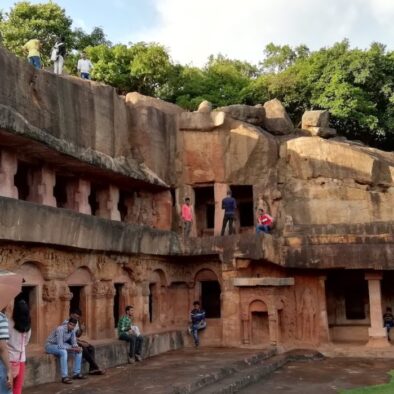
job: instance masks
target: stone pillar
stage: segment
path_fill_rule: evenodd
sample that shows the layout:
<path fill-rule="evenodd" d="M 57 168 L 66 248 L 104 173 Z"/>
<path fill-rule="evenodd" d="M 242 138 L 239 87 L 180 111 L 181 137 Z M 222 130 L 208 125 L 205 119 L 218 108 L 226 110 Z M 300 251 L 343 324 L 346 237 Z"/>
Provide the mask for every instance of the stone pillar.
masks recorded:
<path fill-rule="evenodd" d="M 367 346 L 372 347 L 386 347 L 390 346 L 389 342 L 388 342 L 385 328 L 383 326 L 382 316 L 383 316 L 382 310 L 381 289 L 381 285 L 382 273 L 365 273 L 365 279 L 368 280 L 369 297 L 370 305 L 370 314 L 371 326 L 368 330 L 369 336 L 369 341 Z"/>
<path fill-rule="evenodd" d="M 102 218 L 119 221 L 121 220 L 120 213 L 118 208 L 119 198 L 119 190 L 117 187 L 110 185 L 108 188 L 97 192 L 97 200 L 99 204 L 99 207 L 97 212 L 97 216 Z"/>
<path fill-rule="evenodd" d="M 56 199 L 54 196 L 54 187 L 56 182 L 54 169 L 53 170 L 45 166 L 44 167 L 37 169 L 32 170 L 29 175 L 28 179 L 29 187 L 29 194 L 27 200 L 33 202 L 40 204 L 56 207 L 57 206 Z"/>
<path fill-rule="evenodd" d="M 160 193 L 156 193 L 153 198 L 154 212 L 155 213 L 154 224 L 153 224 L 155 228 L 163 230 L 171 230 L 172 224 L 172 198 L 170 190 L 167 190 Z"/>
<path fill-rule="evenodd" d="M 18 191 L 14 183 L 14 177 L 17 171 L 17 158 L 15 154 L 4 150 L 0 151 L 0 196 L 18 199 Z"/>
<path fill-rule="evenodd" d="M 92 339 L 97 339 L 112 338 L 113 336 L 114 323 L 113 314 L 113 306 L 114 288 L 111 281 L 96 280 L 93 284 L 91 294 L 92 307 L 91 312 L 92 317 L 95 317 L 94 322 L 90 327 L 89 334 Z"/>
<path fill-rule="evenodd" d="M 243 312 L 241 316 L 243 333 L 242 343 L 245 344 L 250 344 L 250 334 L 249 321 L 249 317 L 247 312 Z"/>
<path fill-rule="evenodd" d="M 327 307 L 326 298 L 325 285 L 326 277 L 324 276 L 319 277 L 318 290 L 318 309 L 319 313 L 318 318 L 318 337 L 319 343 L 325 343 L 330 342 L 330 336 L 328 320 Z"/>
<path fill-rule="evenodd" d="M 223 221 L 224 213 L 224 212 L 221 205 L 223 197 L 224 199 L 227 195 L 227 192 L 229 188 L 227 184 L 219 183 L 215 183 L 214 186 L 215 209 L 214 231 L 214 235 L 220 235 Z"/>
<path fill-rule="evenodd" d="M 240 306 L 239 288 L 234 286 L 233 280 L 237 273 L 236 271 L 223 272 L 223 277 L 221 297 L 221 309 L 222 333 L 222 346 L 238 346 L 244 340 L 241 336 Z"/>
<path fill-rule="evenodd" d="M 82 179 L 78 179 L 68 183 L 66 188 L 67 196 L 67 202 L 65 207 L 80 213 L 91 215 L 92 211 L 89 202 L 89 197 L 91 189 L 91 186 L 89 181 Z"/>
<path fill-rule="evenodd" d="M 279 331 L 279 316 L 276 301 L 276 295 L 274 289 L 267 289 L 267 299 L 268 303 L 267 307 L 268 311 L 269 335 L 270 339 L 270 344 L 273 346 L 277 346 L 279 341 L 280 336 Z"/>

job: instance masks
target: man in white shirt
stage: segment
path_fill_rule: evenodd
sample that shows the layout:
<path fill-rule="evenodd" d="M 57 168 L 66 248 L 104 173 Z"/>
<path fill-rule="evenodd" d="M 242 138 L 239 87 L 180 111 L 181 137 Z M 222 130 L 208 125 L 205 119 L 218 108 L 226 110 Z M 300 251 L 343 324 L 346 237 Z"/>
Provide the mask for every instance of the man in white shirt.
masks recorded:
<path fill-rule="evenodd" d="M 82 58 L 78 60 L 77 68 L 81 78 L 90 80 L 90 71 L 93 66 L 90 60 L 86 58 L 86 54 L 84 53 L 82 53 Z"/>

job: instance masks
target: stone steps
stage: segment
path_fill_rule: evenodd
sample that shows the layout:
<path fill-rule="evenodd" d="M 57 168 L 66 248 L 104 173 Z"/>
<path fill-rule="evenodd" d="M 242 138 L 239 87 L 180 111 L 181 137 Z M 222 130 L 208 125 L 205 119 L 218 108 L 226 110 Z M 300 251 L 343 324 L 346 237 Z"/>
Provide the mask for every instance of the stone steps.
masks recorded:
<path fill-rule="evenodd" d="M 278 369 L 284 366 L 287 362 L 315 359 L 323 359 L 322 355 L 316 351 L 310 350 L 296 350 L 277 355 L 276 349 L 271 349 L 258 354 L 251 358 L 233 364 L 224 368 L 218 373 L 202 377 L 187 386 L 174 388 L 173 394 L 187 394 L 191 393 L 206 394 L 228 394 L 237 392 L 249 385 L 257 382 L 261 379 Z"/>

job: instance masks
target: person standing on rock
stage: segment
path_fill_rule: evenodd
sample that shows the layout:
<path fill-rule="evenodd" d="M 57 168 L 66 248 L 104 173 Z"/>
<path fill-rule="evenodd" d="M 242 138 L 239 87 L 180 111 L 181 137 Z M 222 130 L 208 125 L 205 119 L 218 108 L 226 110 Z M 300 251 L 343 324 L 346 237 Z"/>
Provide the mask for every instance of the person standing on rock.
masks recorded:
<path fill-rule="evenodd" d="M 256 232 L 258 234 L 263 232 L 264 233 L 270 233 L 273 222 L 273 218 L 269 215 L 270 214 L 264 213 L 264 210 L 260 208 L 258 211 L 257 221 Z"/>
<path fill-rule="evenodd" d="M 227 197 L 225 197 L 222 201 L 222 208 L 224 212 L 223 222 L 221 232 L 222 237 L 224 235 L 227 224 L 228 222 L 229 228 L 229 235 L 234 234 L 234 230 L 233 225 L 235 215 L 235 211 L 237 207 L 236 200 L 232 197 L 230 189 L 227 193 Z"/>
<path fill-rule="evenodd" d="M 58 75 L 61 75 L 63 70 L 64 60 L 66 53 L 65 39 L 64 37 L 60 37 L 60 38 L 55 44 L 52 50 L 51 59 L 54 63 L 54 73 Z"/>
<path fill-rule="evenodd" d="M 129 305 L 125 309 L 126 314 L 122 316 L 119 320 L 118 327 L 118 336 L 119 340 L 130 342 L 129 343 L 128 363 L 132 364 L 136 361 L 142 361 L 142 352 L 143 338 L 137 325 L 133 325 L 134 307 Z"/>
<path fill-rule="evenodd" d="M 90 70 L 91 70 L 93 66 L 90 60 L 88 59 L 87 58 L 85 53 L 82 53 L 82 58 L 78 60 L 77 67 L 79 73 L 81 78 L 84 79 L 90 80 Z"/>
<path fill-rule="evenodd" d="M 181 211 L 181 216 L 183 224 L 183 234 L 185 238 L 188 238 L 190 235 L 193 219 L 193 214 L 192 207 L 190 203 L 190 198 L 186 196 L 184 204 L 182 204 Z"/>
<path fill-rule="evenodd" d="M 40 54 L 41 44 L 39 40 L 37 39 L 32 39 L 25 43 L 25 44 L 22 49 L 26 53 L 27 53 L 28 62 L 33 65 L 35 69 L 41 69 L 41 63 Z"/>

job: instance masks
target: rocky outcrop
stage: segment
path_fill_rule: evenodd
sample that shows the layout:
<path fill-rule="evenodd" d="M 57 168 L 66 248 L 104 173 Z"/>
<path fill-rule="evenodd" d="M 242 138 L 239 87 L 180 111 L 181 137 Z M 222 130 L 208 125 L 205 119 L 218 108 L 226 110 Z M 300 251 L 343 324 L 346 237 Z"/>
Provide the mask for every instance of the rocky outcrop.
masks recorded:
<path fill-rule="evenodd" d="M 336 130 L 329 127 L 329 112 L 325 110 L 316 110 L 312 111 L 306 111 L 302 118 L 302 129 L 306 131 L 313 136 L 319 136 L 325 138 L 334 137 L 336 134 Z"/>
<path fill-rule="evenodd" d="M 217 111 L 220 111 L 224 112 L 234 119 L 249 123 L 256 126 L 263 126 L 265 118 L 265 109 L 261 106 L 257 106 L 255 107 L 246 105 L 236 104 L 232 105 L 218 108 Z"/>
<path fill-rule="evenodd" d="M 316 224 L 320 225 L 364 223 L 372 223 L 376 221 L 394 221 L 394 212 L 392 208 L 394 203 L 394 154 L 387 154 L 383 155 L 377 150 L 371 148 L 367 149 L 351 144 L 326 140 L 319 138 L 302 137 L 290 140 L 282 144 L 280 154 L 281 158 L 280 179 L 283 201 L 282 209 L 285 214 L 291 216 L 295 225 L 301 224 L 308 225 Z"/>
<path fill-rule="evenodd" d="M 152 107 L 157 109 L 163 112 L 171 114 L 179 114 L 185 111 L 182 108 L 174 104 L 155 98 L 148 96 L 143 95 L 137 92 L 131 92 L 126 95 L 126 103 L 129 103 L 137 107 Z"/>
<path fill-rule="evenodd" d="M 213 112 L 184 112 L 179 115 L 179 129 L 182 130 L 206 131 L 210 131 L 218 127 L 223 125 L 225 120 L 225 113 L 220 111 Z"/>
<path fill-rule="evenodd" d="M 212 111 L 212 105 L 209 101 L 205 100 L 201 102 L 198 107 L 197 112 L 204 113 L 208 113 Z"/>
<path fill-rule="evenodd" d="M 264 104 L 265 114 L 264 128 L 270 132 L 276 135 L 284 135 L 292 133 L 294 130 L 294 126 L 283 105 L 278 99 L 274 99 L 269 101 Z"/>

